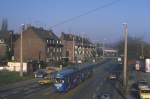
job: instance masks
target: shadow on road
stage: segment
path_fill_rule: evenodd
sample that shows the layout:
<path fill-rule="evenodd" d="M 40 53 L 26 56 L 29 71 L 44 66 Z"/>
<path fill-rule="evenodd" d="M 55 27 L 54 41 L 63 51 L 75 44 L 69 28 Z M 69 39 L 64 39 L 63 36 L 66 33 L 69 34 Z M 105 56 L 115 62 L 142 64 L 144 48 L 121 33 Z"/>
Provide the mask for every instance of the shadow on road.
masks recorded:
<path fill-rule="evenodd" d="M 138 87 L 137 83 L 133 83 L 131 87 L 130 86 L 130 91 L 129 91 L 131 96 L 132 96 L 137 99 L 141 99 L 139 97 L 138 91 Z"/>
<path fill-rule="evenodd" d="M 125 96 L 125 94 L 123 94 L 123 91 L 121 87 L 119 88 L 117 87 L 117 83 L 116 82 L 118 81 L 115 81 L 111 82 L 113 81 L 109 81 L 111 86 L 117 91 L 115 92 L 119 92 L 118 93 L 122 98 L 123 99 L 127 99 Z"/>

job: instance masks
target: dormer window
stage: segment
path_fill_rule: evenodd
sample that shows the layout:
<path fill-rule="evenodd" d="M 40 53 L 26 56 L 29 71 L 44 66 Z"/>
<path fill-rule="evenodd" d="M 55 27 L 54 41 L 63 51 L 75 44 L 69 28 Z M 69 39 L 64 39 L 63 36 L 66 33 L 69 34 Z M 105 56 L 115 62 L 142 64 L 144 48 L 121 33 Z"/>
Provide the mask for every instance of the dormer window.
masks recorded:
<path fill-rule="evenodd" d="M 0 39 L 0 44 L 3 44 L 4 42 L 4 40 L 2 39 Z"/>

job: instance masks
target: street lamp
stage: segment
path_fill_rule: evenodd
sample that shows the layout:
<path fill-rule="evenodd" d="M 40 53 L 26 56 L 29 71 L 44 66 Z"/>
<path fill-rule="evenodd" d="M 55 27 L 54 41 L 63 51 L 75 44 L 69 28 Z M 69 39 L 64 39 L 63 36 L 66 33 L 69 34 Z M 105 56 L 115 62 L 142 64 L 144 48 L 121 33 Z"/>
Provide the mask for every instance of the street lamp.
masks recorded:
<path fill-rule="evenodd" d="M 22 46 L 22 42 L 23 36 L 22 35 L 24 28 L 24 24 L 21 24 L 21 30 L 20 39 L 21 37 L 20 42 L 20 76 L 23 77 L 23 55 Z"/>
<path fill-rule="evenodd" d="M 127 23 L 123 23 L 124 29 L 124 41 L 125 39 L 124 44 L 124 64 L 123 77 L 123 82 L 124 90 L 126 93 L 127 89 L 127 44 L 128 32 L 128 28 Z"/>

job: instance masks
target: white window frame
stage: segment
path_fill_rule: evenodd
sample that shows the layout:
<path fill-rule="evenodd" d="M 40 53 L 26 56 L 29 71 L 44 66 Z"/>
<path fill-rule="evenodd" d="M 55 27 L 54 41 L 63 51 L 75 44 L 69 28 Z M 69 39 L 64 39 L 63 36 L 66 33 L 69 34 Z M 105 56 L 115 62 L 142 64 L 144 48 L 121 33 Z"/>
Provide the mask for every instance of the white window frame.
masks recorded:
<path fill-rule="evenodd" d="M 59 52 L 62 52 L 62 48 L 58 49 L 61 51 Z"/>

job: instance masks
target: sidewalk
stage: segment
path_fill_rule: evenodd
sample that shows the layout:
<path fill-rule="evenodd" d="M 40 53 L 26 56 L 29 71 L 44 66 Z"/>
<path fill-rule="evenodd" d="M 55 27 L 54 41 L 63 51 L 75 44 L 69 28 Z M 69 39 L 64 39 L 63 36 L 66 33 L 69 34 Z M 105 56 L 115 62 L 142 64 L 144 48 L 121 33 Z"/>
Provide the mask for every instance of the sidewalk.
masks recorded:
<path fill-rule="evenodd" d="M 136 84 L 138 80 L 147 80 L 150 84 L 150 73 L 147 73 L 139 71 L 138 73 L 134 70 L 135 71 L 131 71 L 129 72 L 130 76 L 129 74 L 128 87 L 129 85 L 128 90 L 127 99 L 138 99 L 139 98 L 138 94 L 138 90 L 136 89 L 137 85 Z"/>
<path fill-rule="evenodd" d="M 143 79 L 148 81 L 150 84 L 150 73 L 141 72 L 141 70 L 139 73 L 135 73 L 137 72 L 133 69 L 132 70 L 132 65 L 129 69 L 130 71 L 128 73 L 128 85 L 127 92 L 126 96 L 123 90 L 123 85 L 121 84 L 123 84 L 122 80 L 124 79 L 119 80 L 117 85 L 119 86 L 115 87 L 119 90 L 118 91 L 122 97 L 122 99 L 139 99 L 137 85 L 137 81 L 139 80 L 143 80 Z M 120 76 L 123 77 L 123 75 Z"/>

